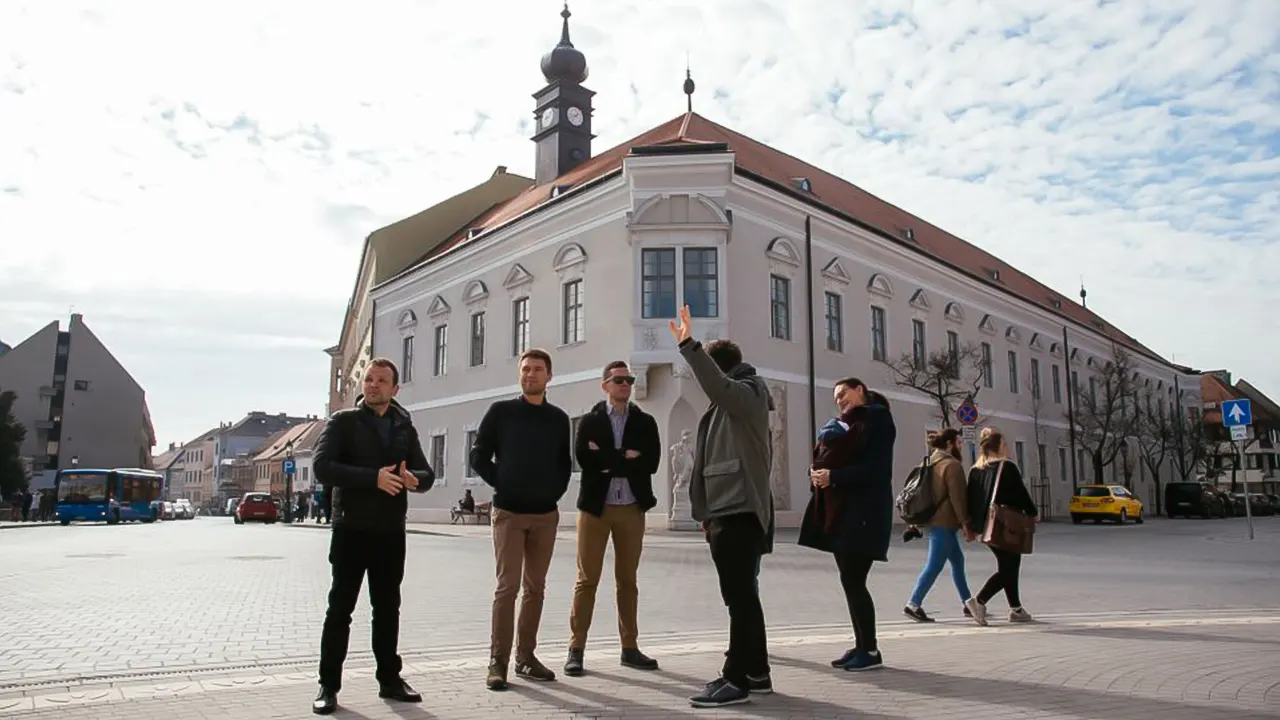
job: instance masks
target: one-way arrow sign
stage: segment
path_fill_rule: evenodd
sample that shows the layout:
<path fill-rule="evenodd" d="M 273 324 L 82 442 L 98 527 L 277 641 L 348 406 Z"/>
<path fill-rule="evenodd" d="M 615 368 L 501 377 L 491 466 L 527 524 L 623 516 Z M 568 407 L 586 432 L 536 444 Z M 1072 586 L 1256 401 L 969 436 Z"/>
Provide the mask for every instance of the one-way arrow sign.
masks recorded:
<path fill-rule="evenodd" d="M 1225 427 L 1248 426 L 1252 424 L 1250 400 L 1246 399 L 1224 400 L 1221 405 L 1223 424 Z"/>

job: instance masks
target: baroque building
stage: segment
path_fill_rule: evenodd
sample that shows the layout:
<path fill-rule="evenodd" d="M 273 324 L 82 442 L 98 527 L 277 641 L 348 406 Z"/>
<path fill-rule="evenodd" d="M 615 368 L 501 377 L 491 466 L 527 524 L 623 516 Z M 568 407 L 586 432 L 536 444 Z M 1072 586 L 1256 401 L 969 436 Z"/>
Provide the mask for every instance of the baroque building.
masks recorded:
<path fill-rule="evenodd" d="M 1173 364 L 1085 308 L 988 253 L 833 175 L 689 111 L 613 148 L 594 152 L 586 58 L 571 42 L 566 9 L 560 43 L 541 60 L 545 86 L 535 94 L 535 179 L 518 179 L 487 195 L 492 204 L 457 223 L 478 201 L 449 212 L 432 207 L 442 220 L 380 230 L 404 235 L 398 258 L 424 251 L 400 269 L 362 267 L 344 325 L 345 352 L 336 348 L 331 405 L 353 402 L 362 365 L 371 356 L 389 356 L 402 367 L 400 401 L 411 411 L 439 480 L 431 493 L 411 496 L 411 520 L 440 521 L 466 488 L 485 501 L 489 490 L 471 471 L 466 457 L 479 421 L 491 401 L 517 394 L 517 356 L 528 347 L 547 348 L 555 361 L 549 398 L 576 419 L 601 399 L 600 369 L 611 360 L 626 359 L 638 379 L 634 398 L 657 418 L 667 449 L 695 425 L 707 402 L 674 347 L 666 325 L 681 303 L 690 305 L 698 339 L 733 338 L 768 382 L 774 399 L 774 490 L 779 527 L 796 526 L 809 495 L 807 472 L 814 430 L 832 411 L 831 392 L 837 379 L 855 375 L 890 398 L 898 427 L 895 472 L 902 477 L 923 453 L 925 432 L 943 423 L 937 401 L 892 381 L 894 359 L 965 348 L 977 357 L 978 424 L 999 426 L 1048 514 L 1063 516 L 1075 484 L 1093 476 L 1083 446 L 1073 451 L 1067 416 L 1071 387 L 1082 393 L 1122 349 L 1132 362 L 1133 386 L 1174 414 L 1199 405 L 1199 378 L 1193 370 Z M 669 516 L 674 481 L 668 456 L 654 482 L 660 505 L 648 518 L 655 527 L 680 524 Z M 1135 491 L 1154 508 L 1156 489 L 1143 468 L 1133 473 Z M 563 523 L 571 525 L 576 486 L 563 500 Z"/>

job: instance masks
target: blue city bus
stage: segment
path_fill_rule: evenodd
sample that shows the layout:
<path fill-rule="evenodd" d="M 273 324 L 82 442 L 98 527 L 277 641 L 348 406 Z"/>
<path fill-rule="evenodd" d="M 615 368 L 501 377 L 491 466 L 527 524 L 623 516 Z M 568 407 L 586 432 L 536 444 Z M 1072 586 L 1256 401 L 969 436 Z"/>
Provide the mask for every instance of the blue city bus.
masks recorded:
<path fill-rule="evenodd" d="M 158 503 L 163 497 L 164 476 L 151 471 L 138 469 L 65 469 L 58 472 L 55 480 L 57 491 L 57 516 L 62 525 L 66 525 L 73 521 L 104 521 L 109 524 L 132 521 L 153 522 L 158 518 Z"/>

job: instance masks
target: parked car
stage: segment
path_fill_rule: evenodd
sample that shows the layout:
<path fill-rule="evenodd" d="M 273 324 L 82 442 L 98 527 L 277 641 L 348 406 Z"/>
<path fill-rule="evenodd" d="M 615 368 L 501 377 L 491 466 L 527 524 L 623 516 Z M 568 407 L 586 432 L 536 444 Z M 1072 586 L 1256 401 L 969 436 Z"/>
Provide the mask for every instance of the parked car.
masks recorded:
<path fill-rule="evenodd" d="M 235 515 L 235 524 L 242 524 L 247 521 L 256 521 L 270 524 L 276 522 L 279 518 L 279 511 L 271 496 L 266 493 L 251 492 L 245 494 L 236 508 Z"/>
<path fill-rule="evenodd" d="M 1179 482 L 1165 485 L 1165 507 L 1167 516 L 1172 519 L 1179 516 L 1188 517 L 1197 516 L 1207 519 L 1211 517 L 1225 517 L 1227 513 L 1226 506 L 1213 486 L 1207 483 Z"/>
<path fill-rule="evenodd" d="M 1250 493 L 1249 497 L 1252 507 L 1252 511 L 1255 516 L 1273 516 L 1277 514 L 1278 509 L 1269 496 L 1261 493 Z"/>
<path fill-rule="evenodd" d="M 1225 515 L 1229 517 L 1234 516 L 1245 516 L 1245 509 L 1243 499 L 1243 494 L 1238 497 L 1226 491 L 1218 491 L 1217 495 L 1225 510 Z"/>
<path fill-rule="evenodd" d="M 196 514 L 195 509 L 190 500 L 186 498 L 178 498 L 174 503 L 174 515 L 175 519 L 194 519 Z"/>
<path fill-rule="evenodd" d="M 1069 513 L 1074 524 L 1081 524 L 1086 518 L 1098 524 L 1103 520 L 1110 520 L 1124 525 L 1131 519 L 1139 524 L 1143 523 L 1143 503 L 1123 486 L 1117 485 L 1091 485 L 1079 487 L 1069 503 Z"/>

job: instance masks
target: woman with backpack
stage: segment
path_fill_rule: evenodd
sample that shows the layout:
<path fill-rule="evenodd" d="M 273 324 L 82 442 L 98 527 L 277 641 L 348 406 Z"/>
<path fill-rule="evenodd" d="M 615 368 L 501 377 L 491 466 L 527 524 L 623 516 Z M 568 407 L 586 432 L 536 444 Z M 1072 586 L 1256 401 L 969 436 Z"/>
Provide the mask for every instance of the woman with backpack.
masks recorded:
<path fill-rule="evenodd" d="M 893 519 L 892 467 L 896 430 L 887 399 L 854 377 L 837 382 L 833 395 L 839 414 L 824 425 L 818 437 L 810 474 L 812 494 L 802 522 L 798 544 L 833 554 L 854 629 L 855 645 L 830 665 L 849 671 L 873 670 L 884 666 L 877 642 L 874 603 L 866 584 L 873 562 L 886 562 Z"/>
<path fill-rule="evenodd" d="M 1001 432 L 988 426 L 982 430 L 979 437 L 979 456 L 969 474 L 967 485 L 971 524 L 980 534 L 985 534 L 989 516 L 996 512 L 1009 512 L 1023 516 L 1019 524 L 1029 524 L 1027 520 L 1038 523 L 1038 511 L 1016 464 L 1008 459 L 1008 450 Z M 1033 618 L 1022 606 L 1019 587 L 1022 552 L 1030 552 L 1029 533 L 1025 537 L 1028 543 L 1025 550 L 1008 547 L 1008 542 L 993 542 L 993 538 L 983 537 L 997 561 L 997 569 L 975 597 L 986 616 L 985 607 L 990 599 L 1003 590 L 1010 608 L 1009 622 L 1030 622 Z"/>

